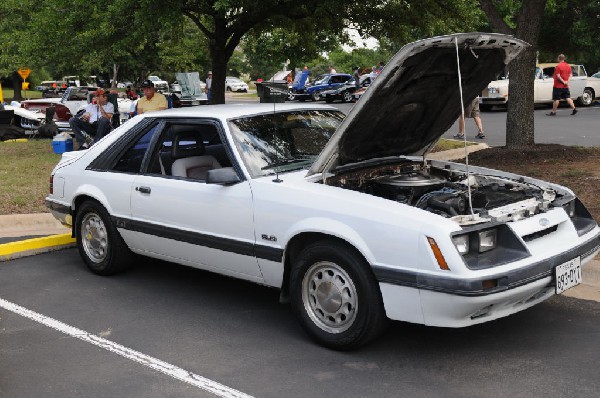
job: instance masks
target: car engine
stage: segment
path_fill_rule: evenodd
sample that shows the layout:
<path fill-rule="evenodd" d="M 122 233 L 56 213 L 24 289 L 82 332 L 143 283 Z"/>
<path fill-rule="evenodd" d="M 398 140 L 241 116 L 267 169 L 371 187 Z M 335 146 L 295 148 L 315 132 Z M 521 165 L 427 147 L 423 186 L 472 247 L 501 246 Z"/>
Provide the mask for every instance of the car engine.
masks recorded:
<path fill-rule="evenodd" d="M 556 191 L 544 189 L 521 180 L 516 181 L 502 177 L 476 174 L 467 175 L 464 171 L 434 168 L 420 163 L 406 163 L 376 167 L 343 173 L 328 178 L 326 184 L 369 194 L 429 211 L 447 218 L 451 218 L 462 224 L 477 223 L 491 221 L 505 221 L 521 219 L 547 210 L 550 204 L 556 198 Z M 476 217 L 471 217 L 471 206 Z M 471 193 L 469 202 L 469 182 Z"/>

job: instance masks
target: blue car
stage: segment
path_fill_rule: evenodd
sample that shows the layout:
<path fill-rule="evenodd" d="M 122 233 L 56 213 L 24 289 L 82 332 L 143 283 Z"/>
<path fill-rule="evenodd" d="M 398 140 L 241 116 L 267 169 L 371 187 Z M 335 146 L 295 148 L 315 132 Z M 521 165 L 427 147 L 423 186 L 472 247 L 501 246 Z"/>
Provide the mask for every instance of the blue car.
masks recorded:
<path fill-rule="evenodd" d="M 304 102 L 307 98 L 316 101 L 320 100 L 320 92 L 324 90 L 329 90 L 344 85 L 344 83 L 351 79 L 352 75 L 339 73 L 331 74 L 324 74 L 319 76 L 311 83 L 306 83 L 310 71 L 303 71 L 297 75 L 292 87 L 289 99 L 297 99 Z"/>

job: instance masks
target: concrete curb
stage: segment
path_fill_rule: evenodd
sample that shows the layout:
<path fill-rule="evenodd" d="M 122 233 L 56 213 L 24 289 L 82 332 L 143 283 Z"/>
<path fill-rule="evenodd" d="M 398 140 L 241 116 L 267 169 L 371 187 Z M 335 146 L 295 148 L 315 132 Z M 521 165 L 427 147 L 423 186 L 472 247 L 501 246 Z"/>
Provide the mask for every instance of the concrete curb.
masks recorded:
<path fill-rule="evenodd" d="M 438 160 L 446 160 L 444 161 L 456 160 L 465 158 L 465 148 L 464 148 L 458 148 L 439 152 L 428 153 L 427 159 Z M 480 143 L 473 145 L 468 145 L 466 148 L 467 153 L 472 153 L 481 150 L 486 149 L 491 147 L 487 143 Z"/>
<path fill-rule="evenodd" d="M 46 235 L 63 234 L 71 231 L 64 226 L 49 213 L 35 213 L 33 214 L 22 214 L 0 215 L 0 238 L 9 237 L 16 237 L 42 235 Z"/>

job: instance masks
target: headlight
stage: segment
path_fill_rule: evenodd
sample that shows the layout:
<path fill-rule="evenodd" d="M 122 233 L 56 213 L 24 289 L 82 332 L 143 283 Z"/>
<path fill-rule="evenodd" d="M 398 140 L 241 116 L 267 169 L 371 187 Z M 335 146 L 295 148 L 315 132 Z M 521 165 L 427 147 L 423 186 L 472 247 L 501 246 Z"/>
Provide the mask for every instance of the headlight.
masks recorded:
<path fill-rule="evenodd" d="M 489 229 L 491 230 L 486 230 L 478 233 L 479 241 L 479 252 L 482 253 L 494 249 L 496 246 L 497 237 L 497 233 L 495 229 Z"/>
<path fill-rule="evenodd" d="M 573 218 L 575 215 L 575 200 L 572 200 L 562 206 L 563 208 L 570 218 Z"/>
<path fill-rule="evenodd" d="M 488 229 L 480 231 L 475 231 L 467 234 L 457 235 L 452 238 L 455 246 L 460 254 L 463 255 L 468 254 L 471 250 L 475 253 L 483 253 L 495 249 L 497 245 L 497 230 L 495 229 Z"/>
<path fill-rule="evenodd" d="M 465 254 L 469 252 L 469 235 L 467 234 L 465 235 L 461 235 L 453 237 L 453 241 L 457 249 L 461 255 Z"/>

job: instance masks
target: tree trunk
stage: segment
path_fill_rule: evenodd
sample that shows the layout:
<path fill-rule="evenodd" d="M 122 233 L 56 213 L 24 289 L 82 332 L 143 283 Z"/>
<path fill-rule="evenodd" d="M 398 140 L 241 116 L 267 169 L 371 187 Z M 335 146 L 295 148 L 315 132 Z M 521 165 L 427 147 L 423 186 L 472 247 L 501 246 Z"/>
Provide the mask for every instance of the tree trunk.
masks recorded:
<path fill-rule="evenodd" d="M 21 84 L 23 80 L 19 74 L 18 75 L 17 71 L 13 71 L 12 76 L 14 94 L 13 95 L 13 100 L 18 101 L 24 100 L 23 99 L 21 92 Z"/>
<path fill-rule="evenodd" d="M 214 18 L 215 31 L 213 36 L 210 40 L 210 46 L 209 44 L 211 58 L 212 72 L 213 73 L 211 85 L 211 104 L 225 104 L 225 81 L 227 70 L 228 59 L 226 50 L 228 34 L 227 36 L 226 20 L 223 18 Z"/>
<path fill-rule="evenodd" d="M 546 0 L 523 1 L 517 21 L 516 37 L 530 43 L 531 47 L 524 50 L 519 57 L 512 62 L 509 67 L 510 74 L 509 85 L 509 100 L 507 113 L 506 136 L 506 146 L 510 149 L 535 145 L 534 124 L 534 77 L 538 39 Z"/>
<path fill-rule="evenodd" d="M 118 71 L 119 67 L 115 62 L 113 65 L 113 72 L 111 88 L 114 89 L 118 88 L 117 87 L 117 83 Z"/>

